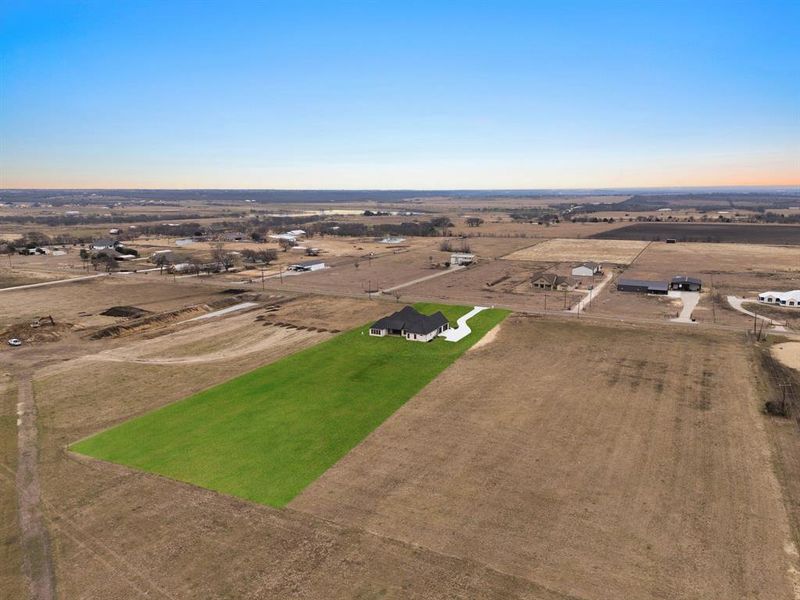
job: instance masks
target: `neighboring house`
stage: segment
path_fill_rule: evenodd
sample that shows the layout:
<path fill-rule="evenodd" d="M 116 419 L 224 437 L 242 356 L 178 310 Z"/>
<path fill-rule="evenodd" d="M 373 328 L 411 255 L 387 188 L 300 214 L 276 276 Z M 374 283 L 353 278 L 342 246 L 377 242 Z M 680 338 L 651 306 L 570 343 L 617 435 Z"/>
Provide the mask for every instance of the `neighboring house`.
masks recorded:
<path fill-rule="evenodd" d="M 122 245 L 119 240 L 109 239 L 100 239 L 92 242 L 90 249 L 96 251 L 111 249 L 113 250 L 117 247 Z"/>
<path fill-rule="evenodd" d="M 295 237 L 301 237 L 306 235 L 306 231 L 299 229 L 295 229 L 297 230 L 293 230 L 286 232 L 287 235 Z"/>
<path fill-rule="evenodd" d="M 119 228 L 112 228 L 109 230 L 109 234 L 112 235 L 119 235 L 121 232 Z"/>
<path fill-rule="evenodd" d="M 621 279 L 617 280 L 617 291 L 655 294 L 666 295 L 669 290 L 669 283 L 661 281 L 653 281 L 630 279 Z"/>
<path fill-rule="evenodd" d="M 800 290 L 790 290 L 792 291 L 780 292 L 769 291 L 758 295 L 758 302 L 766 304 L 770 304 L 780 306 L 793 307 L 800 308 Z"/>
<path fill-rule="evenodd" d="M 702 287 L 702 283 L 700 279 L 686 276 L 676 276 L 672 278 L 669 289 L 683 291 L 700 291 Z"/>
<path fill-rule="evenodd" d="M 602 267 L 599 263 L 593 262 L 586 262 L 574 266 L 571 273 L 573 277 L 591 277 L 602 273 Z"/>
<path fill-rule="evenodd" d="M 450 259 L 450 265 L 468 265 L 472 264 L 475 260 L 475 255 L 467 253 L 452 253 Z"/>
<path fill-rule="evenodd" d="M 534 289 L 538 289 L 556 291 L 570 291 L 576 287 L 576 282 L 569 277 L 559 275 L 552 273 L 540 273 L 533 276 L 531 280 L 531 284 Z"/>
<path fill-rule="evenodd" d="M 382 337 L 389 335 L 400 336 L 412 341 L 428 342 L 445 330 L 449 329 L 449 323 L 444 315 L 438 311 L 432 315 L 423 315 L 411 306 L 407 306 L 399 311 L 375 322 L 370 328 L 369 334 L 373 336 Z"/>
<path fill-rule="evenodd" d="M 229 232 L 222 235 L 223 241 L 242 241 L 246 237 L 244 233 L 240 232 Z"/>

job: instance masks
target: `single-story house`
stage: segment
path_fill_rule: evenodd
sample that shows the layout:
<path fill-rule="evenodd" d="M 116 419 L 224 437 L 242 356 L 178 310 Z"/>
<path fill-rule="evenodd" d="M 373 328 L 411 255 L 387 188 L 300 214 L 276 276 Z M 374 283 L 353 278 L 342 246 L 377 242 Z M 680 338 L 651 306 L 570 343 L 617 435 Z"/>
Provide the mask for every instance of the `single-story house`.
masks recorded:
<path fill-rule="evenodd" d="M 602 266 L 598 263 L 589 261 L 591 262 L 585 262 L 575 266 L 572 270 L 572 276 L 577 277 L 591 277 L 602 273 Z"/>
<path fill-rule="evenodd" d="M 772 291 L 763 293 L 758 295 L 758 302 L 768 304 L 790 307 L 800 308 L 800 290 L 790 290 L 792 291 L 780 292 L 776 292 Z"/>
<path fill-rule="evenodd" d="M 669 290 L 669 284 L 664 281 L 652 281 L 621 278 L 617 280 L 617 290 L 625 292 L 645 293 L 666 295 Z"/>
<path fill-rule="evenodd" d="M 467 253 L 452 253 L 450 259 L 450 265 L 468 265 L 472 264 L 475 260 L 475 255 Z"/>
<path fill-rule="evenodd" d="M 670 289 L 684 291 L 701 291 L 702 283 L 700 279 L 686 276 L 674 276 L 670 283 Z"/>
<path fill-rule="evenodd" d="M 384 337 L 388 335 L 401 336 L 408 340 L 426 342 L 431 340 L 439 334 L 449 328 L 449 323 L 444 315 L 438 311 L 432 315 L 423 315 L 411 306 L 407 306 L 402 309 L 373 323 L 369 331 L 370 336 Z"/>
<path fill-rule="evenodd" d="M 570 291 L 576 286 L 576 282 L 569 277 L 558 275 L 554 273 L 540 273 L 534 275 L 531 280 L 531 284 L 534 289 L 539 289 L 555 291 Z"/>

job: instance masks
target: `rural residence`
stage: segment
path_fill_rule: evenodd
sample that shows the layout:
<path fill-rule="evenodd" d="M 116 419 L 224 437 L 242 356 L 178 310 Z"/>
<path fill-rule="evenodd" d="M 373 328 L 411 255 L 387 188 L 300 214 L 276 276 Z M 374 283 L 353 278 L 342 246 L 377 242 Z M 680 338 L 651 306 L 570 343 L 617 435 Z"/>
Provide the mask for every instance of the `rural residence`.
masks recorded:
<path fill-rule="evenodd" d="M 765 304 L 770 304 L 778 306 L 795 307 L 800 309 L 800 290 L 790 290 L 792 291 L 780 292 L 769 291 L 758 295 L 758 302 Z"/>
<path fill-rule="evenodd" d="M 389 335 L 403 337 L 408 340 L 426 342 L 430 341 L 443 331 L 449 329 L 449 323 L 444 315 L 438 311 L 432 315 L 423 315 L 412 307 L 407 306 L 399 311 L 375 322 L 370 328 L 369 332 L 371 336 L 383 337 Z"/>

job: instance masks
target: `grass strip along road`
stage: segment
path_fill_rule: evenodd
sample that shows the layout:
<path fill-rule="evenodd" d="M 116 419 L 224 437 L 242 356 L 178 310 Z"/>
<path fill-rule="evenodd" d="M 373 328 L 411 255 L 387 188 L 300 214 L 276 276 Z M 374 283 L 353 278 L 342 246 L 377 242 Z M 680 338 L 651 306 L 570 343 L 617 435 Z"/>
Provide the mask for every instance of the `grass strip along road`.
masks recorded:
<path fill-rule="evenodd" d="M 96 458 L 125 465 L 264 504 L 283 507 L 417 393 L 507 315 L 509 311 L 492 309 L 477 313 L 469 322 L 473 333 L 455 344 L 438 338 L 426 344 L 395 337 L 369 337 L 367 325 L 324 342 L 74 444 L 72 450 Z M 473 307 L 417 303 L 416 308 L 427 315 L 441 309 L 451 324 Z"/>

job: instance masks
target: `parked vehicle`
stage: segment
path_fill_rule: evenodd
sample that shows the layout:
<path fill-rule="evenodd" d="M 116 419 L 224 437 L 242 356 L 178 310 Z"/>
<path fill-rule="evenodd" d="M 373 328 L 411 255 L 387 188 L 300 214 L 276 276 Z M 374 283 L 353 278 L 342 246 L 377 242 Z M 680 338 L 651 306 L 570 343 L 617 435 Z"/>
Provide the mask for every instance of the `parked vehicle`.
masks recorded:
<path fill-rule="evenodd" d="M 12 338 L 8 340 L 8 344 L 12 346 L 20 346 L 22 345 L 22 341 L 16 338 Z"/>

